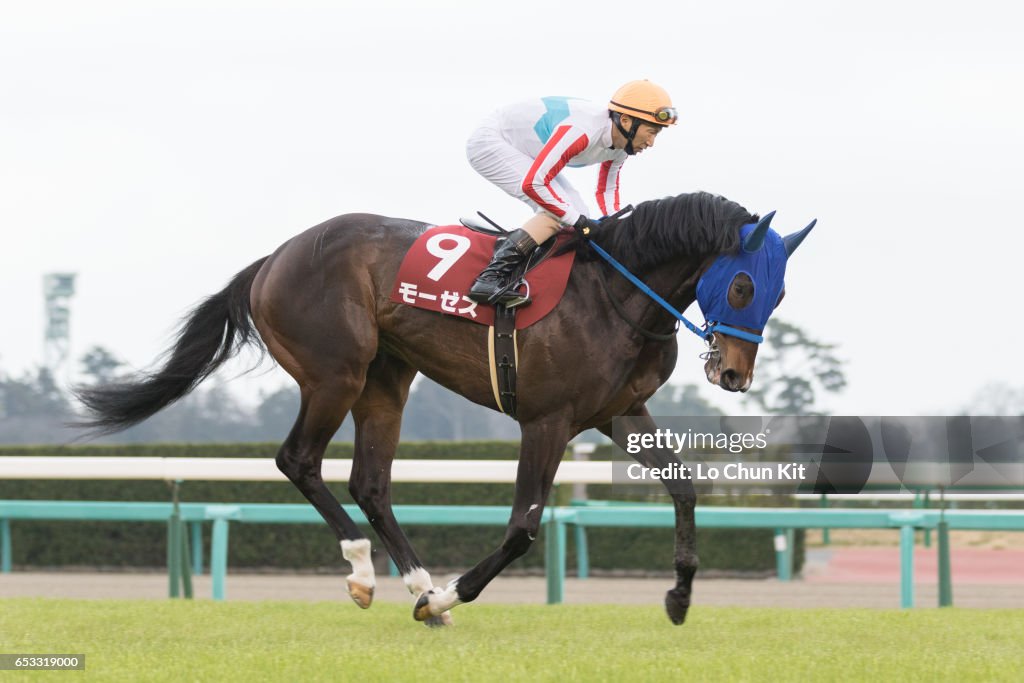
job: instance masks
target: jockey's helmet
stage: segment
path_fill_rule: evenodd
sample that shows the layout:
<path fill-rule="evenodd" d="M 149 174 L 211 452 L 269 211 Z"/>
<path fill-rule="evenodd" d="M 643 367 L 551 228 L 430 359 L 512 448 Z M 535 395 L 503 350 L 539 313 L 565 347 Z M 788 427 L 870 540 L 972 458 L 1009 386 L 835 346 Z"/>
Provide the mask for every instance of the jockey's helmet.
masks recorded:
<path fill-rule="evenodd" d="M 634 117 L 661 126 L 675 125 L 677 119 L 677 110 L 673 107 L 670 97 L 665 89 L 645 79 L 630 81 L 618 89 L 613 95 L 609 103 L 609 110 Z"/>

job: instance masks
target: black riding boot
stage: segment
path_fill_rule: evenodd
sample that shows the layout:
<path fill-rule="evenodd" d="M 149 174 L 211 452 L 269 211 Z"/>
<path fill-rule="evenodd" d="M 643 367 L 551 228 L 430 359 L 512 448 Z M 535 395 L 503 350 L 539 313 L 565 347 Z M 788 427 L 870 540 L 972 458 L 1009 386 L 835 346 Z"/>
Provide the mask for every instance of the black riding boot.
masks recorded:
<path fill-rule="evenodd" d="M 481 303 L 499 303 L 508 306 L 529 304 L 529 299 L 524 299 L 522 295 L 511 289 L 493 301 L 490 299 L 506 286 L 513 272 L 532 251 L 537 245 L 533 238 L 522 229 L 518 229 L 497 240 L 491 261 L 478 277 L 470 289 L 468 296 L 471 300 Z"/>

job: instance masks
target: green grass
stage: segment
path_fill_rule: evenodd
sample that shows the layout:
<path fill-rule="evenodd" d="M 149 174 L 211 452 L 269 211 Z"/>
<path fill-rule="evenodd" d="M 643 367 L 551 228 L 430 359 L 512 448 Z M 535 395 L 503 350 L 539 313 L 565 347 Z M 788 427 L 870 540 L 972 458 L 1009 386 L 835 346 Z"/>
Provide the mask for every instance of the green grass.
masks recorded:
<path fill-rule="evenodd" d="M 166 601 L 107 601 L 0 599 L 0 653 L 83 653 L 87 655 L 85 676 L 90 679 L 140 681 L 459 681 L 516 680 L 541 681 L 785 681 L 1019 680 L 1024 663 L 1024 610 L 914 610 L 693 608 L 687 625 L 675 628 L 656 607 L 466 605 L 453 611 L 456 627 L 433 631 L 411 621 L 411 606 L 378 603 L 368 611 L 337 603 Z M 67 680 L 82 673 L 35 672 L 18 677 Z"/>

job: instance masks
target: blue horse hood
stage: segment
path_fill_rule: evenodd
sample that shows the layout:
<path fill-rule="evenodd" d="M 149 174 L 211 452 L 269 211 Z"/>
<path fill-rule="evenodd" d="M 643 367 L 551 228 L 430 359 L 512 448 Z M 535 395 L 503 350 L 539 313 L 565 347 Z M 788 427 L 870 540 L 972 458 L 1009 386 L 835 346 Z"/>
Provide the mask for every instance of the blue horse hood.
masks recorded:
<path fill-rule="evenodd" d="M 721 255 L 701 277 L 697 285 L 696 292 L 698 303 L 706 321 L 762 330 L 777 305 L 784 286 L 784 278 L 788 256 L 786 246 L 781 236 L 769 228 L 761 247 L 750 253 L 741 246 L 736 254 Z M 739 310 L 732 307 L 727 300 L 732 280 L 740 273 L 747 273 L 754 285 L 754 297 L 750 304 Z M 757 225 L 751 222 L 740 229 L 741 245 Z"/>

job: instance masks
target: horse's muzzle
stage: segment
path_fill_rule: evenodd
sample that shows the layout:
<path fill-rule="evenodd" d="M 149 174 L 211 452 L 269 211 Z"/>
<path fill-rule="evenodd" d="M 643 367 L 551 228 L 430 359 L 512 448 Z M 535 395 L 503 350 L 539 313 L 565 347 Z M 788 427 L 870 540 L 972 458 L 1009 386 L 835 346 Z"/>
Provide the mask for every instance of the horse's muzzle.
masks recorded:
<path fill-rule="evenodd" d="M 739 372 L 733 369 L 726 369 L 720 373 L 719 387 L 731 392 L 740 391 L 744 391 L 749 387 L 745 387 L 743 379 Z"/>
<path fill-rule="evenodd" d="M 708 359 L 705 364 L 705 372 L 709 383 L 716 385 L 727 391 L 734 392 L 747 392 L 752 384 L 752 377 L 750 373 L 744 373 L 732 368 L 722 369 L 721 357 L 716 355 Z"/>

